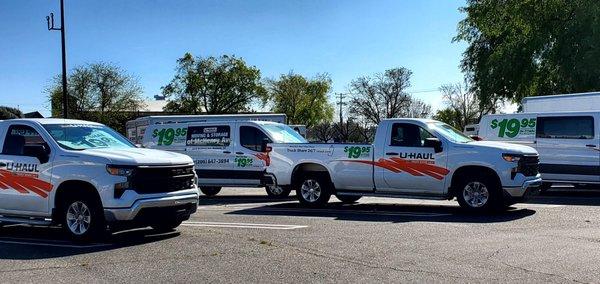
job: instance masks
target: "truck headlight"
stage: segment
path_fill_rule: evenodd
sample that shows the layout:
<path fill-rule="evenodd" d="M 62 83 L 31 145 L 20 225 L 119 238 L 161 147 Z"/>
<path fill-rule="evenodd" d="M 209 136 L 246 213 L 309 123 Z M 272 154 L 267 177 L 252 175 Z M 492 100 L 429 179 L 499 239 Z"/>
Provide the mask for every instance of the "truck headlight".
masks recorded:
<path fill-rule="evenodd" d="M 122 176 L 126 176 L 127 177 L 131 176 L 134 170 L 134 167 L 128 166 L 121 166 L 111 165 L 107 165 L 106 168 L 107 172 L 112 175 Z"/>
<path fill-rule="evenodd" d="M 506 154 L 502 154 L 502 157 L 505 161 L 510 162 L 517 162 L 521 159 L 522 155 L 518 154 L 508 154 L 504 153 Z"/>

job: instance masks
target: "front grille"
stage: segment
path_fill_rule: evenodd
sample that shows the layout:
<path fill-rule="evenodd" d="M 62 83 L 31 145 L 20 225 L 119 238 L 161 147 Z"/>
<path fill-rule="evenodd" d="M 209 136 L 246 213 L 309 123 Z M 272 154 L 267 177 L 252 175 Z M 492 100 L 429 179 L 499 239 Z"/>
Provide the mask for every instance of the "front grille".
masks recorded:
<path fill-rule="evenodd" d="M 519 160 L 518 167 L 517 171 L 522 174 L 526 176 L 536 176 L 539 172 L 539 158 L 536 154 L 535 156 L 531 155 L 532 156 L 524 156 Z"/>
<path fill-rule="evenodd" d="M 193 166 L 167 166 L 163 167 L 139 167 L 134 170 L 131 179 L 131 188 L 141 194 L 160 193 L 177 191 L 192 188 L 194 180 L 194 175 Z"/>

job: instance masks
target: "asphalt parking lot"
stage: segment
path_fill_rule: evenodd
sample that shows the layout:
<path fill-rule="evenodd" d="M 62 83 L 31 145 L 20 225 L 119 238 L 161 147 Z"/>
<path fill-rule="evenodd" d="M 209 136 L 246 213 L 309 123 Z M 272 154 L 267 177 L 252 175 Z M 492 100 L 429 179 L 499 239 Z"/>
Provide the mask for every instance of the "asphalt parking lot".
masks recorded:
<path fill-rule="evenodd" d="M 516 205 L 509 212 L 488 216 L 472 216 L 462 213 L 455 202 L 426 201 L 382 198 L 363 198 L 357 204 L 343 205 L 333 198 L 330 206 L 322 209 L 302 209 L 293 196 L 284 200 L 269 200 L 261 189 L 225 189 L 216 198 L 202 198 L 198 213 L 174 232 L 158 235 L 148 228 L 115 234 L 106 242 L 83 245 L 74 244 L 65 239 L 57 228 L 10 226 L 0 228 L 0 279 L 4 282 L 278 282 L 397 282 L 401 281 L 486 282 L 600 282 L 600 190 L 574 192 L 568 188 L 559 188 L 533 199 L 529 203 Z"/>

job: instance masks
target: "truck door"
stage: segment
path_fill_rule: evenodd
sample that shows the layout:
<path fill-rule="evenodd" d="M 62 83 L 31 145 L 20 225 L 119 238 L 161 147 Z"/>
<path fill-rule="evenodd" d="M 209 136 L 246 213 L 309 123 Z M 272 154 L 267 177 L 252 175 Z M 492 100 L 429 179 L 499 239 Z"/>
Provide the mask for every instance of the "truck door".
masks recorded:
<path fill-rule="evenodd" d="M 272 143 L 272 140 L 263 131 L 254 124 L 241 122 L 237 124 L 238 133 L 236 141 L 235 150 L 234 168 L 235 172 L 234 178 L 239 179 L 239 183 L 250 185 L 259 185 L 264 171 L 267 165 L 268 157 L 266 154 L 261 152 L 262 143 L 264 139 L 267 139 L 268 143 Z"/>
<path fill-rule="evenodd" d="M 415 124 L 409 123 L 394 123 L 391 130 L 387 136 L 387 140 L 384 147 L 384 156 L 375 162 L 375 176 L 382 176 L 384 181 L 384 187 L 377 190 L 401 193 L 414 193 L 443 194 L 445 178 L 448 172 L 446 168 L 446 158 L 444 152 L 436 153 L 434 148 L 425 146 L 426 138 L 435 138 L 429 131 Z"/>
<path fill-rule="evenodd" d="M 581 182 L 600 182 L 600 146 L 598 136 L 598 132 L 593 130 L 598 128 L 598 121 L 594 121 L 594 116 L 540 116 L 537 121 L 536 138 L 536 148 L 540 155 L 540 171 L 544 180 L 552 181 Z"/>
<path fill-rule="evenodd" d="M 53 189 L 51 182 L 51 172 L 52 168 L 51 164 L 49 146 L 40 134 L 33 127 L 25 125 L 14 124 L 9 127 L 6 134 L 0 156 L 0 210 L 6 214 L 37 214 L 42 215 L 49 212 L 49 202 L 48 195 Z"/>
<path fill-rule="evenodd" d="M 233 167 L 234 158 L 233 149 L 233 139 L 234 135 L 231 125 L 224 123 L 217 123 L 213 124 L 189 124 L 187 131 L 186 152 L 194 161 L 195 167 L 198 177 L 198 184 L 205 186 L 218 186 L 230 184 Z"/>

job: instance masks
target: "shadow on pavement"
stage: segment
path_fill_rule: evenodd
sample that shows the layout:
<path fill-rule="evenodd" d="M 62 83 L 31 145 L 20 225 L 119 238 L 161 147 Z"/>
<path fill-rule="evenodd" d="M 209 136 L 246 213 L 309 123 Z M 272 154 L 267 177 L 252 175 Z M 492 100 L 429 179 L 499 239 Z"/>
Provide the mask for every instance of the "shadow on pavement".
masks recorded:
<path fill-rule="evenodd" d="M 158 234 L 151 229 L 139 229 L 115 233 L 98 243 L 77 243 L 70 241 L 60 228 L 56 227 L 39 227 L 23 225 L 7 225 L 0 228 L 0 259 L 18 259 L 22 260 L 33 259 L 41 259 L 77 255 L 118 249 L 120 248 L 155 242 L 172 238 L 181 235 L 176 231 Z"/>
<path fill-rule="evenodd" d="M 297 203 L 284 203 L 245 209 L 230 212 L 225 214 L 252 215 L 286 216 L 303 217 L 331 217 L 337 220 L 381 222 L 446 222 L 469 223 L 489 223 L 508 222 L 532 216 L 536 211 L 528 209 L 518 209 L 510 208 L 509 211 L 498 213 L 481 215 L 468 213 L 455 206 L 410 205 L 396 204 L 379 204 L 375 203 L 363 204 L 358 203 L 350 205 L 339 203 L 331 203 L 322 208 L 306 208 L 302 207 Z"/>
<path fill-rule="evenodd" d="M 555 189 L 553 188 L 548 191 L 540 194 L 540 195 L 532 197 L 526 201 L 526 203 L 537 204 L 571 205 L 600 206 L 600 190 L 583 190 L 571 188 L 567 188 Z"/>
<path fill-rule="evenodd" d="M 214 205 L 226 205 L 243 204 L 262 203 L 277 202 L 288 201 L 292 201 L 297 200 L 295 196 L 291 196 L 284 198 L 275 198 L 264 195 L 265 196 L 259 195 L 219 195 L 211 197 L 208 197 L 201 195 L 199 199 L 199 206 Z"/>

